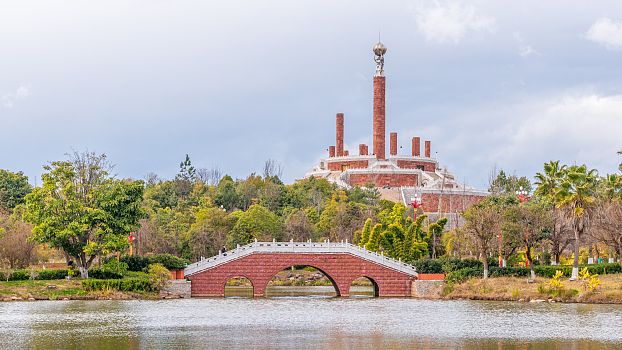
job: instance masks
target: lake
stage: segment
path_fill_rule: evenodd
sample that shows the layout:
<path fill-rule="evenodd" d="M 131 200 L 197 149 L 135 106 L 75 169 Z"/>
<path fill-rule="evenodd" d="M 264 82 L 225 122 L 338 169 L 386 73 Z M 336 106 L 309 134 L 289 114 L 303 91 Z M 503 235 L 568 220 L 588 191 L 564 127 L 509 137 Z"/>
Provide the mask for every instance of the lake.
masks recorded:
<path fill-rule="evenodd" d="M 7 349 L 363 349 L 622 349 L 622 305 L 605 305 L 423 300 L 406 298 L 368 298 L 363 287 L 360 294 L 347 298 L 337 298 L 330 295 L 332 287 L 323 287 L 272 287 L 263 298 L 246 298 L 242 297 L 151 301 L 65 301 L 0 302 L 0 348 Z"/>

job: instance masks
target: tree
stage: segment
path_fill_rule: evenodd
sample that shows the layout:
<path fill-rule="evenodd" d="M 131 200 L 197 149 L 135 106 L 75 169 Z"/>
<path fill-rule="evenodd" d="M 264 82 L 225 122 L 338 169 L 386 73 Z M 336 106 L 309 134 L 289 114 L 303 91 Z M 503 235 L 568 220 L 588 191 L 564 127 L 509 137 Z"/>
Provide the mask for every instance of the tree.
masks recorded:
<path fill-rule="evenodd" d="M 22 214 L 25 208 L 23 204 L 16 206 L 14 212 L 10 216 L 0 215 L 0 258 L 4 259 L 8 262 L 11 269 L 16 268 L 24 268 L 30 265 L 36 257 L 36 243 L 27 240 L 32 234 L 32 225 L 22 221 Z"/>
<path fill-rule="evenodd" d="M 520 205 L 509 207 L 503 212 L 504 218 L 502 225 L 502 231 L 506 237 L 510 237 L 515 241 L 526 248 L 526 257 L 529 262 L 531 270 L 531 278 L 535 279 L 535 273 L 533 260 L 531 252 L 537 245 L 540 242 L 548 237 L 553 227 L 553 219 L 551 213 L 547 211 L 544 205 L 535 201 L 531 201 Z"/>
<path fill-rule="evenodd" d="M 255 239 L 259 241 L 272 241 L 273 239 L 280 240 L 283 234 L 283 224 L 278 216 L 259 205 L 256 204 L 249 207 L 247 212 L 238 211 L 230 214 L 237 218 L 237 222 L 231 231 L 228 242 L 231 247 L 237 244 L 244 245 L 250 243 Z"/>
<path fill-rule="evenodd" d="M 304 210 L 300 210 L 293 208 L 286 217 L 285 222 L 285 228 L 288 238 L 296 242 L 306 241 L 313 238 L 313 236 L 315 233 L 315 228 L 314 224 L 310 221 L 306 214 Z"/>
<path fill-rule="evenodd" d="M 192 185 L 195 180 L 195 167 L 191 166 L 191 162 L 187 153 L 184 161 L 180 163 L 180 171 L 175 178 L 178 192 L 182 200 L 186 200 L 188 195 L 191 191 Z"/>
<path fill-rule="evenodd" d="M 14 173 L 0 168 L 0 210 L 11 210 L 17 205 L 25 203 L 25 196 L 32 191 L 32 187 L 28 182 L 28 177 L 21 172 Z"/>
<path fill-rule="evenodd" d="M 554 220 L 552 230 L 549 236 L 549 240 L 551 244 L 551 252 L 554 258 L 555 264 L 559 264 L 559 258 L 562 252 L 568 245 L 570 241 L 569 233 L 570 229 L 568 225 L 567 221 L 557 207 L 557 200 L 556 193 L 559 189 L 560 184 L 563 180 L 565 176 L 566 165 L 559 166 L 559 160 L 544 164 L 544 173 L 536 173 L 535 177 L 536 181 L 533 183 L 537 186 L 534 192 L 534 196 L 539 197 L 546 201 L 552 203 L 553 219 Z"/>
<path fill-rule="evenodd" d="M 238 203 L 239 199 L 236 189 L 236 185 L 231 177 L 226 174 L 219 182 L 214 196 L 214 200 L 217 205 L 221 206 L 228 211 L 233 211 L 236 207 Z"/>
<path fill-rule="evenodd" d="M 580 241 L 584 234 L 589 228 L 592 220 L 595 214 L 595 197 L 598 175 L 595 169 L 588 170 L 586 165 L 578 166 L 574 165 L 565 169 L 565 176 L 561 182 L 558 189 L 555 193 L 555 198 L 557 202 L 557 207 L 563 211 L 565 217 L 570 223 L 575 235 L 574 252 L 574 258 L 572 274 L 572 278 L 577 278 L 578 274 L 579 254 L 579 249 Z"/>
<path fill-rule="evenodd" d="M 265 161 L 262 171 L 263 169 L 263 174 L 264 178 L 268 178 L 276 176 L 276 177 L 280 178 L 282 177 L 283 169 L 282 165 L 280 163 L 273 159 L 269 159 Z"/>
<path fill-rule="evenodd" d="M 35 225 L 30 240 L 42 243 L 49 242 L 51 248 L 59 248 L 76 259 L 82 278 L 88 278 L 88 271 L 97 255 L 111 251 L 123 249 L 129 245 L 128 235 L 139 228 L 139 220 L 146 215 L 140 207 L 144 188 L 142 181 L 131 182 L 115 179 L 109 172 L 113 167 L 107 160 L 105 154 L 99 155 L 87 152 L 81 153 L 74 151 L 66 161 L 57 161 L 43 167 L 48 172 L 42 175 L 43 187 L 35 188 L 26 198 L 27 206 L 25 220 Z"/>
<path fill-rule="evenodd" d="M 481 255 L 484 267 L 484 278 L 488 278 L 488 264 L 487 260 L 491 241 L 496 237 L 496 233 L 499 231 L 500 217 L 499 208 L 495 204 L 485 201 L 478 204 L 467 207 L 461 214 L 467 222 L 461 229 L 473 240 Z"/>
<path fill-rule="evenodd" d="M 236 217 L 228 214 L 219 207 L 209 206 L 201 207 L 195 215 L 197 221 L 192 224 L 189 234 L 189 240 L 188 244 L 191 252 L 191 258 L 197 259 L 200 257 L 208 257 L 217 255 L 221 247 L 227 243 L 228 235 L 236 223 Z"/>
<path fill-rule="evenodd" d="M 596 241 L 601 242 L 612 248 L 618 256 L 618 258 L 622 257 L 622 201 L 604 201 L 600 200 L 598 204 L 597 217 L 595 228 L 592 233 L 592 235 Z"/>

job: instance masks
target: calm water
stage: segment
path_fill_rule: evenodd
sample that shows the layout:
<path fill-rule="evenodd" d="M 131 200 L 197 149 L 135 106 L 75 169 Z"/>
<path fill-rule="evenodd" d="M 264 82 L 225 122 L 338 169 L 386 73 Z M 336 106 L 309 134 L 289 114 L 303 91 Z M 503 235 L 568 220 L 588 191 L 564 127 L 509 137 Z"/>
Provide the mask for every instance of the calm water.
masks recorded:
<path fill-rule="evenodd" d="M 355 297 L 351 298 L 336 298 L 326 295 L 326 287 L 302 287 L 308 291 L 315 288 L 313 296 L 287 296 L 290 292 L 277 289 L 273 297 L 259 298 L 226 298 L 153 301 L 52 301 L 0 303 L 0 348 L 5 349 L 357 349 L 565 349 L 622 349 L 622 305 L 543 304 L 465 301 L 438 301 L 407 299 Z M 304 291 L 294 291 L 293 295 L 300 295 Z"/>

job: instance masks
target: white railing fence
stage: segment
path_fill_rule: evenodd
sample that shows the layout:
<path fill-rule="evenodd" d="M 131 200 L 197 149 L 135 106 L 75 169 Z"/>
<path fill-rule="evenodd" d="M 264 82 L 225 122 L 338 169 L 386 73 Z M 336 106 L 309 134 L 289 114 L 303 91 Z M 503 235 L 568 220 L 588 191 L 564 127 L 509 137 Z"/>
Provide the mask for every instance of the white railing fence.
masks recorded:
<path fill-rule="evenodd" d="M 360 258 L 409 275 L 417 277 L 416 269 L 413 265 L 407 264 L 386 256 L 382 253 L 377 253 L 346 242 L 332 242 L 328 241 L 322 242 L 275 242 L 256 242 L 243 246 L 237 246 L 237 248 L 207 259 L 203 258 L 199 261 L 188 266 L 184 272 L 184 276 L 189 276 L 241 258 L 254 253 L 286 253 L 309 254 L 318 254 L 333 253 L 350 254 Z"/>

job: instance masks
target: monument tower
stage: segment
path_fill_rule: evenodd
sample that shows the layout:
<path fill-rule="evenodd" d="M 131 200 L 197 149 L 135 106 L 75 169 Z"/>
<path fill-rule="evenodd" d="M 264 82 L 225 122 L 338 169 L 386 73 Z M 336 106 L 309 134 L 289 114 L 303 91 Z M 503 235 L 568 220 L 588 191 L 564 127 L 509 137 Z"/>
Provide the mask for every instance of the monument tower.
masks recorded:
<path fill-rule="evenodd" d="M 385 45 L 379 42 L 373 48 L 374 58 L 376 66 L 373 82 L 373 154 L 369 153 L 368 145 L 360 143 L 358 155 L 344 148 L 344 113 L 336 113 L 336 144 L 328 147 L 328 157 L 320 160 L 319 164 L 313 167 L 313 171 L 306 173 L 304 177 L 324 178 L 342 188 L 361 187 L 372 185 L 381 189 L 381 195 L 392 201 L 401 201 L 406 205 L 414 198 L 419 198 L 425 205 L 427 210 L 441 208 L 442 212 L 450 213 L 464 209 L 469 204 L 482 200 L 489 192 L 467 187 L 456 180 L 453 174 L 444 167 L 440 167 L 437 159 L 431 157 L 431 142 L 424 139 L 424 154 L 421 156 L 421 138 L 417 136 L 409 140 L 411 155 L 399 153 L 398 132 L 390 132 L 389 155 L 385 154 L 386 132 L 384 56 L 387 50 Z M 410 127 L 416 126 L 418 119 L 413 116 Z"/>
<path fill-rule="evenodd" d="M 376 70 L 374 77 L 373 118 L 373 150 L 377 159 L 385 159 L 385 87 L 384 64 L 384 55 L 387 50 L 386 46 L 379 42 L 374 46 L 373 51 L 375 56 Z"/>

